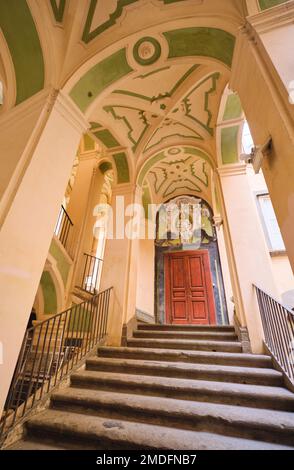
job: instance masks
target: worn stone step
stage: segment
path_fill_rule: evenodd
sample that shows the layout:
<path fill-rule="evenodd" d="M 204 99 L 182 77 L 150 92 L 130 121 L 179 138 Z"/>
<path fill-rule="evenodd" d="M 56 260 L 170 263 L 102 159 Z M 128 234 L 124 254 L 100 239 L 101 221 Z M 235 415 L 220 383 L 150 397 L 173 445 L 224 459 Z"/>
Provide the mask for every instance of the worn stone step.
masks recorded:
<path fill-rule="evenodd" d="M 54 410 L 48 410 L 26 422 L 29 436 L 33 438 L 37 436 L 54 437 L 61 443 L 65 440 L 72 440 L 79 443 L 80 448 L 92 446 L 96 449 L 128 449 L 147 450 L 151 449 L 172 450 L 257 450 L 283 449 L 287 447 L 264 442 L 230 437 L 210 433 L 190 431 L 148 424 L 88 415 Z"/>
<path fill-rule="evenodd" d="M 70 447 L 58 444 L 56 440 L 45 439 L 45 438 L 38 440 L 37 436 L 33 439 L 25 438 L 16 442 L 12 445 L 6 448 L 0 450 L 16 451 L 20 450 L 21 451 L 25 450 L 34 451 L 44 450 L 47 451 L 54 451 L 69 450 Z"/>
<path fill-rule="evenodd" d="M 235 333 L 230 332 L 206 331 L 184 331 L 155 331 L 133 330 L 133 337 L 136 338 L 173 339 L 203 340 L 222 341 L 238 341 L 238 338 Z"/>
<path fill-rule="evenodd" d="M 113 392 L 107 392 L 73 388 L 54 393 L 51 400 L 54 408 L 71 412 L 86 413 L 92 415 L 108 417 L 114 419 L 123 419 L 161 425 L 167 427 L 175 427 L 189 430 L 214 433 L 229 436 L 253 439 L 294 446 L 294 413 L 282 411 L 253 409 L 228 405 L 202 403 L 197 401 L 189 402 L 181 400 L 167 398 L 151 397 Z"/>
<path fill-rule="evenodd" d="M 86 361 L 86 370 L 117 372 L 121 373 L 143 375 L 149 375 L 180 378 L 186 379 L 205 380 L 250 384 L 277 386 L 283 385 L 283 377 L 282 373 L 273 369 L 248 368 L 210 364 L 197 364 L 177 363 L 154 361 L 139 361 L 128 359 L 104 358 L 94 357 Z"/>
<path fill-rule="evenodd" d="M 131 347 L 170 349 L 187 350 L 195 351 L 238 352 L 242 352 L 242 347 L 241 343 L 237 342 L 229 341 L 231 342 L 223 341 L 185 340 L 165 339 L 161 339 L 131 338 L 127 340 L 127 345 Z"/>
<path fill-rule="evenodd" d="M 282 387 L 272 387 L 256 385 L 250 385 L 210 381 L 148 376 L 118 373 L 87 371 L 81 371 L 71 375 L 71 382 L 72 386 L 82 388 L 111 391 L 119 391 L 125 393 L 142 394 L 150 396 L 160 396 L 194 401 L 197 396 L 197 401 L 219 403 L 256 408 L 267 408 L 277 410 L 294 411 L 294 394 Z"/>
<path fill-rule="evenodd" d="M 213 352 L 197 351 L 189 351 L 140 348 L 124 347 L 100 347 L 98 350 L 98 357 L 119 358 L 123 358 L 125 359 L 163 361 L 190 363 L 212 364 L 223 365 L 232 365 L 246 367 L 272 368 L 272 361 L 270 357 L 265 355 L 258 355 L 238 353 Z"/>
<path fill-rule="evenodd" d="M 169 325 L 153 324 L 149 324 L 143 323 L 145 324 L 138 324 L 137 328 L 138 330 L 167 331 L 193 331 L 197 332 L 197 331 L 201 332 L 205 331 L 228 332 L 235 333 L 235 327 L 228 325 Z"/>

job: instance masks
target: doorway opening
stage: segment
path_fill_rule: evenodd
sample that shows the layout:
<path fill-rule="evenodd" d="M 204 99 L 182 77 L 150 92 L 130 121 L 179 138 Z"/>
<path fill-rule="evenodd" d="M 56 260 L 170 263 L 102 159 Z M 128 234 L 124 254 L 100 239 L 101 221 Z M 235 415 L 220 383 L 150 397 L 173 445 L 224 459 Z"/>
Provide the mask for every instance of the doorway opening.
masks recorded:
<path fill-rule="evenodd" d="M 161 324 L 198 324 L 225 325 L 229 323 L 223 278 L 218 246 L 216 229 L 214 225 L 212 209 L 205 200 L 192 196 L 180 196 L 173 199 L 161 206 L 157 214 L 156 223 L 155 258 L 155 321 Z M 174 232 L 177 222 L 173 221 L 166 222 L 166 216 L 169 212 L 169 208 L 176 206 L 180 208 L 184 205 L 198 205 L 200 209 L 200 229 L 191 230 L 187 229 L 183 236 Z"/>

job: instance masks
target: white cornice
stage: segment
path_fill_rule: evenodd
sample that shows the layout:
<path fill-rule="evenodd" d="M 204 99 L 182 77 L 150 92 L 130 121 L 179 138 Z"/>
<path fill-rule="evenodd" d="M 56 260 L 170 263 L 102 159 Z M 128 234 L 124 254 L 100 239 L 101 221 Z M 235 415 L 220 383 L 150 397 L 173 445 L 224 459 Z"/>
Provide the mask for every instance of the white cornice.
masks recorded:
<path fill-rule="evenodd" d="M 246 175 L 247 169 L 247 167 L 245 163 L 239 163 L 233 164 L 229 164 L 218 168 L 217 171 L 221 178 L 222 177 L 226 177 L 242 175 Z"/>
<path fill-rule="evenodd" d="M 122 183 L 124 184 L 119 184 L 113 187 L 112 194 L 112 196 L 126 195 L 131 193 L 135 194 L 136 188 L 137 187 L 135 184 L 131 183 Z"/>
<path fill-rule="evenodd" d="M 277 29 L 288 24 L 292 24 L 294 21 L 294 1 L 292 0 L 287 2 L 266 10 L 256 15 L 251 16 L 247 18 L 248 23 L 253 26 L 257 33 L 261 34 L 272 30 Z"/>
<path fill-rule="evenodd" d="M 225 128 L 229 128 L 235 126 L 239 126 L 243 124 L 245 119 L 245 117 L 243 113 L 242 112 L 242 117 L 234 119 L 223 121 L 216 125 L 216 127 L 220 129 Z"/>
<path fill-rule="evenodd" d="M 84 115 L 74 103 L 69 96 L 62 91 L 56 91 L 57 96 L 55 103 L 55 109 L 71 123 L 79 132 L 84 133 L 90 126 Z"/>
<path fill-rule="evenodd" d="M 89 128 L 89 124 L 79 109 L 67 95 L 61 91 L 54 89 L 51 87 L 47 87 L 29 99 L 9 110 L 7 112 L 0 116 L 0 126 L 2 132 L 6 127 L 17 126 L 18 120 L 28 119 L 28 117 L 38 111 L 48 113 L 55 107 L 55 109 L 76 127 L 79 132 L 84 133 Z"/>
<path fill-rule="evenodd" d="M 29 99 L 14 107 L 9 110 L 5 113 L 0 116 L 0 126 L 3 131 L 5 127 L 16 126 L 19 120 L 28 119 L 29 116 L 39 110 L 41 110 L 46 103 L 50 94 L 50 88 L 46 88 Z"/>

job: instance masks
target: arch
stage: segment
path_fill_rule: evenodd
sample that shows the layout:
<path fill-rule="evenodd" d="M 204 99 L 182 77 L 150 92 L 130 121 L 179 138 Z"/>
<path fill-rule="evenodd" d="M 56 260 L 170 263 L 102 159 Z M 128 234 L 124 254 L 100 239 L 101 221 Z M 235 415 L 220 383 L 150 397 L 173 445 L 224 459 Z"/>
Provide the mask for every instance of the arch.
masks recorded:
<path fill-rule="evenodd" d="M 33 306 L 36 312 L 37 320 L 40 321 L 43 319 L 44 315 L 44 301 L 43 290 L 41 284 L 40 284 L 37 291 L 37 294 L 36 294 Z"/>
<path fill-rule="evenodd" d="M 168 60 L 190 57 L 199 58 L 204 57 L 218 61 L 229 68 L 231 67 L 235 43 L 235 37 L 230 33 L 221 29 L 209 27 L 190 27 L 167 31 L 162 33 L 162 40 L 167 47 L 168 51 Z M 87 70 L 71 88 L 69 92 L 70 96 L 81 111 L 85 113 L 101 93 L 116 82 L 134 72 L 134 66 L 129 63 L 126 47 L 122 47 Z"/>
<path fill-rule="evenodd" d="M 193 231 L 189 229 L 188 236 L 180 237 L 179 232 L 172 234 L 174 223 L 168 224 L 166 233 L 166 224 L 163 225 L 163 229 L 160 234 L 159 225 L 160 222 L 159 211 L 157 212 L 156 223 L 155 260 L 156 267 L 155 272 L 156 279 L 155 286 L 155 317 L 157 322 L 165 324 L 165 277 L 164 258 L 167 253 L 195 250 L 206 250 L 210 258 L 210 266 L 213 283 L 215 287 L 214 292 L 214 297 L 216 309 L 217 324 L 228 324 L 228 318 L 226 301 L 217 238 L 217 234 L 214 223 L 212 206 L 205 200 L 201 197 L 197 197 L 187 194 L 169 199 L 168 204 L 182 204 L 181 200 L 186 204 L 191 204 L 200 203 L 201 225 Z M 160 209 L 166 210 L 166 205 L 161 205 Z M 180 212 L 178 216 L 180 219 Z"/>
<path fill-rule="evenodd" d="M 223 95 L 219 112 L 217 130 L 217 159 L 219 165 L 228 165 L 238 163 L 242 147 L 242 135 L 245 118 L 241 102 L 239 97 L 236 93 L 232 93 L 227 86 Z"/>
<path fill-rule="evenodd" d="M 161 151 L 152 156 L 146 161 L 144 162 L 143 166 L 139 169 L 136 181 L 141 188 L 145 177 L 148 172 L 155 164 L 159 162 L 166 157 L 165 152 L 177 147 L 179 146 L 173 146 L 171 147 L 167 147 Z M 215 167 L 212 157 L 206 152 L 199 148 L 188 145 L 183 147 L 186 154 L 190 153 L 201 158 L 207 162 L 211 168 Z"/>
<path fill-rule="evenodd" d="M 16 86 L 16 99 L 15 104 L 19 104 L 43 89 L 45 80 L 45 69 L 42 49 L 38 33 L 29 7 L 26 0 L 12 0 L 8 2 L 0 2 L 0 26 L 2 30 L 11 55 L 14 66 Z"/>
<path fill-rule="evenodd" d="M 43 271 L 40 283 L 42 291 L 44 302 L 44 315 L 53 315 L 58 312 L 58 308 L 57 293 L 55 283 L 51 274 L 48 270 Z"/>

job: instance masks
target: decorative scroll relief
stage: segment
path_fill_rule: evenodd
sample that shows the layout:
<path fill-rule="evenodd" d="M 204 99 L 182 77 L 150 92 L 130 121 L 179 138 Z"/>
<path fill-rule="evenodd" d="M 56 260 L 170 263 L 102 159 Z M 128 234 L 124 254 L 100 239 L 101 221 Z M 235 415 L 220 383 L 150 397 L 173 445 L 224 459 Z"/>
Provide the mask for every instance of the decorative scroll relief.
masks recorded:
<path fill-rule="evenodd" d="M 166 139 L 170 137 L 179 137 L 183 139 L 192 139 L 203 140 L 202 136 L 193 129 L 179 122 L 169 119 L 165 119 L 163 123 L 154 133 L 151 138 L 148 142 L 144 150 L 144 152 L 148 150 L 152 147 L 161 143 Z"/>
<path fill-rule="evenodd" d="M 131 144 L 133 150 L 135 150 L 149 126 L 150 116 L 148 117 L 144 110 L 139 109 L 130 107 L 116 106 L 104 106 L 104 111 L 111 114 L 111 115 L 116 122 L 116 125 L 119 125 L 124 134 L 127 134 L 127 137 Z"/>
<path fill-rule="evenodd" d="M 82 38 L 85 43 L 88 43 L 97 37 L 97 36 L 116 24 L 116 23 L 121 17 L 126 7 L 130 5 L 139 3 L 139 0 L 91 0 L 85 25 Z M 198 5 L 202 4 L 204 0 L 158 0 L 158 4 L 169 5 L 185 2 L 189 4 Z M 53 6 L 55 12 L 62 9 L 61 4 L 66 0 L 51 0 L 52 8 Z M 147 53 L 145 50 L 143 54 Z M 60 6 L 57 5 L 59 2 Z"/>
<path fill-rule="evenodd" d="M 174 116 L 176 117 L 184 113 L 186 117 L 202 126 L 206 130 L 213 136 L 213 128 L 211 125 L 213 115 L 210 106 L 210 98 L 215 94 L 216 97 L 217 83 L 220 77 L 220 73 L 215 73 L 203 81 L 198 84 L 185 98 L 182 103 L 182 106 L 174 110 Z"/>
<path fill-rule="evenodd" d="M 118 18 L 121 17 L 125 7 L 134 3 L 138 2 L 138 0 L 91 0 L 91 1 L 86 22 L 84 29 L 82 38 L 85 43 L 88 43 L 95 38 L 100 34 L 115 24 Z"/>

